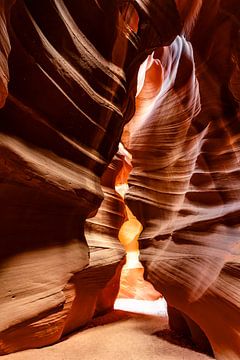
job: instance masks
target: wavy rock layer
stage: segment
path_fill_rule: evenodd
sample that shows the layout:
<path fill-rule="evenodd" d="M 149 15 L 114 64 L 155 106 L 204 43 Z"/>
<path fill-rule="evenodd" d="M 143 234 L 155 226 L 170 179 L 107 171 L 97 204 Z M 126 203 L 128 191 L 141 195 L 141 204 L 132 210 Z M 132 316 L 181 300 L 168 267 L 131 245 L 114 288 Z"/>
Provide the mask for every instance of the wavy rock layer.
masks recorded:
<path fill-rule="evenodd" d="M 120 252 L 115 256 L 115 250 L 108 247 L 108 259 L 103 251 L 91 250 L 89 267 L 89 251 L 84 234 L 84 222 L 86 218 L 94 215 L 103 198 L 100 179 L 116 151 L 123 127 L 133 114 L 138 68 L 152 48 L 171 42 L 180 29 L 180 22 L 174 1 L 134 1 L 133 3 L 103 0 L 94 1 L 62 0 L 47 1 L 18 0 L 14 1 L 0 0 L 0 106 L 3 106 L 7 94 L 8 70 L 10 75 L 9 92 L 6 102 L 0 113 L 0 199 L 0 215 L 1 219 L 0 236 L 1 255 L 0 268 L 0 298 L 2 319 L 0 323 L 0 353 L 6 353 L 26 348 L 46 345 L 58 340 L 63 334 L 88 321 L 96 311 L 96 291 L 104 287 L 107 279 L 119 275 L 115 265 L 120 262 Z M 106 307 L 106 294 L 102 294 L 103 304 L 98 305 L 100 310 Z M 106 237 L 100 245 L 93 245 L 101 248 L 106 246 Z M 113 194 L 107 193 L 106 202 Z M 108 290 L 113 285 L 109 279 Z M 11 45 L 11 53 L 6 63 Z M 98 289 L 93 289 L 98 281 Z"/>
<path fill-rule="evenodd" d="M 240 148 L 240 136 L 239 105 L 236 101 L 237 97 L 237 87 L 232 78 L 239 72 L 237 37 L 239 22 L 239 12 L 234 1 L 230 3 L 225 2 L 203 1 L 203 5 L 190 39 L 192 44 L 183 36 L 178 36 L 170 46 L 157 49 L 142 66 L 139 75 L 139 84 L 136 114 L 127 127 L 123 139 L 133 157 L 133 168 L 129 181 L 130 189 L 126 196 L 127 203 L 144 228 L 140 238 L 140 258 L 145 268 L 146 277 L 166 298 L 170 307 L 170 325 L 177 327 L 177 318 L 181 332 L 185 327 L 199 345 L 206 348 L 208 346 L 206 336 L 211 344 L 217 359 L 235 360 L 240 358 L 240 261 L 240 224 L 239 220 L 240 204 L 240 174 L 239 170 Z"/>

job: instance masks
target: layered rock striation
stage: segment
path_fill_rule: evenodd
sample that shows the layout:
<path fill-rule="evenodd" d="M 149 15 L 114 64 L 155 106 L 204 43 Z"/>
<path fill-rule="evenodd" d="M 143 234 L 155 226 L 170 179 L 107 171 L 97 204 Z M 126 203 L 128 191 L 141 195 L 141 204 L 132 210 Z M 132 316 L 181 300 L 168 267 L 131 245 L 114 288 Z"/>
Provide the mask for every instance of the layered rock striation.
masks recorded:
<path fill-rule="evenodd" d="M 233 81 L 239 73 L 239 50 L 238 46 L 239 18 L 236 2 L 214 1 L 203 1 L 198 8 L 199 13 L 194 23 L 188 25 L 184 35 L 178 36 L 170 46 L 160 48 L 154 52 L 142 66 L 139 75 L 139 90 L 136 102 L 136 113 L 127 127 L 123 140 L 131 153 L 133 168 L 129 180 L 129 191 L 126 196 L 126 202 L 143 226 L 143 231 L 140 237 L 140 259 L 145 269 L 145 276 L 166 299 L 169 305 L 170 324 L 173 328 L 190 333 L 198 345 L 206 349 L 210 342 L 217 359 L 236 360 L 240 357 L 240 332 L 239 229 L 240 194 L 239 151 L 240 130 L 237 82 Z"/>
<path fill-rule="evenodd" d="M 98 279 L 105 279 L 98 288 L 105 287 L 107 276 L 114 277 L 116 268 L 103 276 L 101 270 L 107 267 L 108 261 L 102 251 L 89 251 L 84 232 L 85 219 L 95 215 L 104 195 L 99 181 L 116 152 L 124 124 L 133 116 L 138 68 L 153 48 L 165 44 L 169 44 L 182 27 L 174 1 L 126 1 L 90 0 L 86 2 L 62 0 L 47 1 L 18 0 L 14 1 L 0 0 L 0 7 L 0 115 L 0 245 L 1 249 L 0 272 L 0 298 L 1 310 L 0 333 L 0 354 L 7 353 L 25 348 L 41 346 L 55 342 L 64 334 L 85 323 L 92 317 L 96 309 L 96 291 L 93 289 Z M 107 247 L 109 253 L 114 253 L 104 239 L 99 247 Z M 117 254 L 115 264 L 122 261 Z M 99 305 L 100 310 L 105 307 L 106 303 Z M 110 256 L 109 267 L 112 261 Z"/>

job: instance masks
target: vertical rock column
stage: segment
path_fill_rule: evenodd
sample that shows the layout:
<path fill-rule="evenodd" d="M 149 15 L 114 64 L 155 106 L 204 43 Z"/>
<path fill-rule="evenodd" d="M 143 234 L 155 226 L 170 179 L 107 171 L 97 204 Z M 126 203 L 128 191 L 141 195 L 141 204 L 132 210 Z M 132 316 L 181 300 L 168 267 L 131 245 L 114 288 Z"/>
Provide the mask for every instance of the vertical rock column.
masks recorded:
<path fill-rule="evenodd" d="M 139 236 L 143 229 L 141 224 L 128 207 L 124 201 L 126 216 L 125 220 L 120 229 L 119 234 L 119 241 L 123 244 L 126 251 L 126 263 L 122 269 L 121 278 L 120 289 L 118 294 L 118 298 L 126 298 L 142 300 L 156 300 L 161 296 L 153 287 L 150 283 L 144 280 L 143 275 L 144 270 L 142 265 L 139 260 L 139 247 L 138 242 Z M 128 189 L 128 180 L 129 174 L 132 168 L 131 163 L 131 156 L 121 143 L 120 150 L 123 157 L 123 163 L 124 165 L 116 180 L 116 188 L 122 197 L 123 199 Z"/>
<path fill-rule="evenodd" d="M 104 199 L 95 217 L 87 219 L 85 226 L 85 233 L 90 252 L 90 263 L 88 267 L 92 274 L 92 288 L 102 290 L 98 295 L 96 306 L 96 314 L 112 309 L 119 290 L 121 270 L 126 260 L 125 257 L 126 252 L 123 246 L 120 242 L 118 238 L 119 231 L 126 218 L 126 212 L 124 202 L 115 189 L 115 184 L 116 178 L 123 165 L 123 157 L 118 152 L 114 157 L 101 179 L 102 188 L 104 195 Z"/>

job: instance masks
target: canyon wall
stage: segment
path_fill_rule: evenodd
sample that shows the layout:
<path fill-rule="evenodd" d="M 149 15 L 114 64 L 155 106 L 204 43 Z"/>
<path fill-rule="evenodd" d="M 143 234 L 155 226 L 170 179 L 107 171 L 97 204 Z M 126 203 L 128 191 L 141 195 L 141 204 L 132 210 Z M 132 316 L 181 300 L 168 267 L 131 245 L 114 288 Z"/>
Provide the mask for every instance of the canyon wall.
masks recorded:
<path fill-rule="evenodd" d="M 137 74 L 140 65 L 155 47 L 170 44 L 181 28 L 180 19 L 173 0 L 144 2 L 140 0 L 132 2 L 101 0 L 78 1 L 74 0 L 35 1 L 31 0 L 0 0 L 0 113 L 0 215 L 1 219 L 0 232 L 0 300 L 1 310 L 0 333 L 0 354 L 50 344 L 60 339 L 62 335 L 84 324 L 94 315 L 112 306 L 113 299 L 109 302 L 108 292 L 114 298 L 117 289 L 120 268 L 124 259 L 123 249 L 113 250 L 104 237 L 103 244 L 93 243 L 99 236 L 86 242 L 84 231 L 85 219 L 95 216 L 104 195 L 100 180 L 117 150 L 123 127 L 134 113 Z"/>
<path fill-rule="evenodd" d="M 143 231 L 139 239 L 140 249 L 140 259 L 145 269 L 145 276 L 166 299 L 169 306 L 170 326 L 175 330 L 189 334 L 200 348 L 211 351 L 210 344 L 217 359 L 236 360 L 240 358 L 240 224 L 239 220 L 240 204 L 240 162 L 239 75 L 239 34 L 240 16 L 238 1 L 196 1 L 198 14 L 195 11 L 195 21 L 184 27 L 182 36 L 177 36 L 171 45 L 155 50 L 141 67 L 138 80 L 139 87 L 136 102 L 136 113 L 126 128 L 123 141 L 132 155 L 133 168 L 129 180 L 129 191 L 126 196 L 126 202 L 143 226 Z M 189 18 L 185 13 L 185 20 Z"/>

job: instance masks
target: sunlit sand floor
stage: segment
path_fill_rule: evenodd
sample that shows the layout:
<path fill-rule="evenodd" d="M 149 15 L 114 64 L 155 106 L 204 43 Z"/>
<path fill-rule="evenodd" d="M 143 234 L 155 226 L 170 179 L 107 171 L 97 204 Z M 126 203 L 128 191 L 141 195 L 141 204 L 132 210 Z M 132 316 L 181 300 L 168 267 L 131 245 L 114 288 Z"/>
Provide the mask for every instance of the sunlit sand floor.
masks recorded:
<path fill-rule="evenodd" d="M 4 356 L 3 360 L 202 360 L 211 359 L 209 356 L 199 353 L 192 348 L 190 344 L 180 337 L 173 334 L 168 328 L 168 322 L 164 300 L 160 299 L 150 306 L 145 303 L 144 308 L 153 313 L 157 308 L 157 315 L 138 314 L 116 310 L 104 316 L 95 319 L 83 330 L 70 335 L 57 344 L 39 349 L 29 350 Z M 140 311 L 140 301 L 128 300 L 128 309 L 132 312 L 134 307 Z M 122 301 L 118 301 L 116 306 L 120 307 Z"/>

